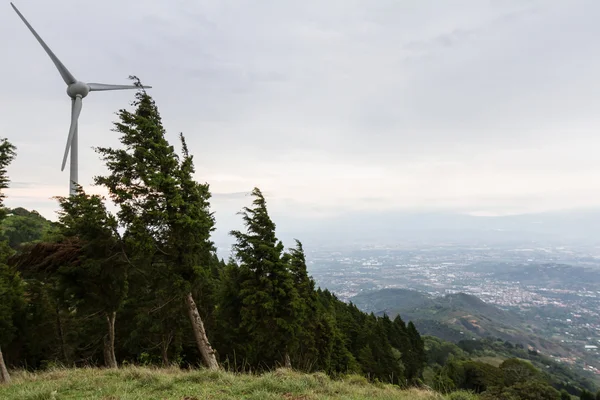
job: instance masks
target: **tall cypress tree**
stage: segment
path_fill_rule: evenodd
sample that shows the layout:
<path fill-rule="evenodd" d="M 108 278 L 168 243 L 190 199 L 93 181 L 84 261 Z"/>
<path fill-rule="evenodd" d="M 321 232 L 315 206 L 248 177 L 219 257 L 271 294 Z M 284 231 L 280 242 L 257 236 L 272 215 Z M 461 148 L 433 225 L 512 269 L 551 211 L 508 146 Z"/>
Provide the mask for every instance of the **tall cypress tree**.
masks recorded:
<path fill-rule="evenodd" d="M 283 253 L 284 247 L 275 235 L 275 225 L 268 213 L 264 196 L 257 187 L 252 191 L 253 201 L 253 208 L 245 207 L 241 212 L 247 231 L 230 231 L 231 235 L 237 240 L 232 249 L 240 264 L 239 270 L 241 307 L 240 314 L 241 327 L 250 339 L 246 349 L 246 356 L 253 365 L 265 365 L 270 367 L 282 362 L 286 365 L 290 364 L 289 354 L 297 347 L 298 315 L 299 297 L 286 258 Z"/>
<path fill-rule="evenodd" d="M 209 209 L 209 186 L 197 183 L 192 177 L 194 170 L 192 158 L 182 137 L 183 161 L 179 158 L 174 149 L 167 141 L 159 112 L 154 100 L 140 87 L 133 104 L 136 108 L 133 113 L 126 110 L 119 110 L 119 122 L 115 123 L 115 130 L 121 134 L 123 149 L 97 148 L 110 172 L 108 176 L 95 177 L 96 183 L 107 187 L 111 198 L 119 207 L 118 218 L 127 231 L 125 237 L 136 262 L 144 266 L 149 274 L 165 277 L 162 281 L 169 291 L 178 295 L 185 304 L 198 349 L 206 365 L 213 370 L 219 368 L 215 353 L 210 344 L 200 315 L 192 294 L 193 285 L 198 276 L 198 268 L 206 268 L 213 246 L 209 236 L 214 227 L 214 218 Z M 141 86 L 138 78 L 132 77 L 137 86 Z"/>

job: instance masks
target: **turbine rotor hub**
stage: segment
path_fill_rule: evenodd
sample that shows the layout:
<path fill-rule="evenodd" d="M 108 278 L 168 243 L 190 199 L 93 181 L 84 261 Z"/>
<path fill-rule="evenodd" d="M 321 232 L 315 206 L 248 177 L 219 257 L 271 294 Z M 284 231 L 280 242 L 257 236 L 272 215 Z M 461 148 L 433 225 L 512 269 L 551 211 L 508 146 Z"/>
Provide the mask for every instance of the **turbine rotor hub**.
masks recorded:
<path fill-rule="evenodd" d="M 76 82 L 72 84 L 70 84 L 67 88 L 67 94 L 73 99 L 80 95 L 82 99 L 83 98 L 87 96 L 90 90 L 90 88 L 86 83 L 79 81 Z"/>

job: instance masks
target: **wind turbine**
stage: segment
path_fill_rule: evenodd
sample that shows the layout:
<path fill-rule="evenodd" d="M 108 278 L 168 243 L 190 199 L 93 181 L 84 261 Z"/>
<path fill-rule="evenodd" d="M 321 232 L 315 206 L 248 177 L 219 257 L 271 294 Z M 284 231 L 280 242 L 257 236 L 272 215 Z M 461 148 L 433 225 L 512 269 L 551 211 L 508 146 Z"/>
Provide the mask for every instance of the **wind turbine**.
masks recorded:
<path fill-rule="evenodd" d="M 54 63 L 64 81 L 67 85 L 67 93 L 72 100 L 71 115 L 71 122 L 62 164 L 61 171 L 65 168 L 67 158 L 70 150 L 70 195 L 75 194 L 76 186 L 78 179 L 78 120 L 82 107 L 82 99 L 86 97 L 90 91 L 96 91 L 119 90 L 143 88 L 151 88 L 151 86 L 118 85 L 95 83 L 86 83 L 76 79 L 63 64 L 46 44 L 11 1 L 11 6 L 32 33 Z"/>

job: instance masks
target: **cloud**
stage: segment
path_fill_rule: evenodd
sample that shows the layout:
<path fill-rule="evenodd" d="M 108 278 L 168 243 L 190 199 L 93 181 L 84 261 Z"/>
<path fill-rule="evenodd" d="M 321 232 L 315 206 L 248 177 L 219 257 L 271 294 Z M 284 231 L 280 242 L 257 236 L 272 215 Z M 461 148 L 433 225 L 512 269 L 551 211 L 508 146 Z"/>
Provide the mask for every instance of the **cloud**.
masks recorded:
<path fill-rule="evenodd" d="M 250 192 L 233 192 L 229 193 L 212 193 L 212 198 L 219 200 L 233 200 L 246 199 L 250 194 Z"/>
<path fill-rule="evenodd" d="M 600 172 L 600 162 L 593 152 L 600 144 L 597 133 L 600 121 L 596 108 L 600 84 L 596 77 L 600 62 L 594 39 L 600 32 L 595 16 L 600 7 L 594 0 L 569 2 L 464 0 L 448 3 L 380 0 L 369 2 L 355 0 L 234 2 L 145 1 L 81 3 L 74 0 L 46 1 L 33 0 L 16 4 L 74 75 L 83 80 L 123 84 L 132 73 L 151 86 L 171 142 L 183 131 L 197 163 L 198 179 L 210 183 L 217 215 L 229 215 L 230 209 L 250 203 L 239 195 L 260 186 L 276 215 L 328 215 L 352 210 L 425 209 L 502 213 L 517 210 L 546 210 L 599 205 L 600 193 L 593 181 Z M 13 201 L 56 207 L 51 196 L 67 194 L 68 172 L 59 169 L 68 129 L 70 104 L 63 83 L 47 55 L 8 6 L 0 15 L 0 43 L 6 55 L 0 71 L 5 78 L 0 96 L 0 131 L 18 146 L 18 157 L 8 171 L 13 182 L 28 182 L 28 187 L 13 185 Z M 129 106 L 133 92 L 92 93 L 85 98 L 80 123 L 80 178 L 86 189 L 104 169 L 92 146 L 119 146 L 118 137 L 111 129 L 116 110 Z"/>

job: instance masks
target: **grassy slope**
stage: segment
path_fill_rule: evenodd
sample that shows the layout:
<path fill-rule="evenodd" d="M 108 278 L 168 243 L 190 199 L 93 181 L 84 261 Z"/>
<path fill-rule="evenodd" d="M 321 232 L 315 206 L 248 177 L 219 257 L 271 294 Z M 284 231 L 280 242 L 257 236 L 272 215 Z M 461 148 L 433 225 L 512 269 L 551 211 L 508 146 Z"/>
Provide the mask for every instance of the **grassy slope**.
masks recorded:
<path fill-rule="evenodd" d="M 12 399 L 27 400 L 97 399 L 104 400 L 163 399 L 193 400 L 208 399 L 273 399 L 296 400 L 323 399 L 377 399 L 424 400 L 445 399 L 441 395 L 431 392 L 413 389 L 409 390 L 401 390 L 390 385 L 367 383 L 363 377 L 351 376 L 339 381 L 332 380 L 323 374 L 303 374 L 286 370 L 279 370 L 259 376 L 202 370 L 184 371 L 175 368 L 167 369 L 155 369 L 136 367 L 128 367 L 117 370 L 95 369 L 58 369 L 40 373 L 14 372 L 12 385 L 0 386 L 0 398 L 6 400 Z"/>

